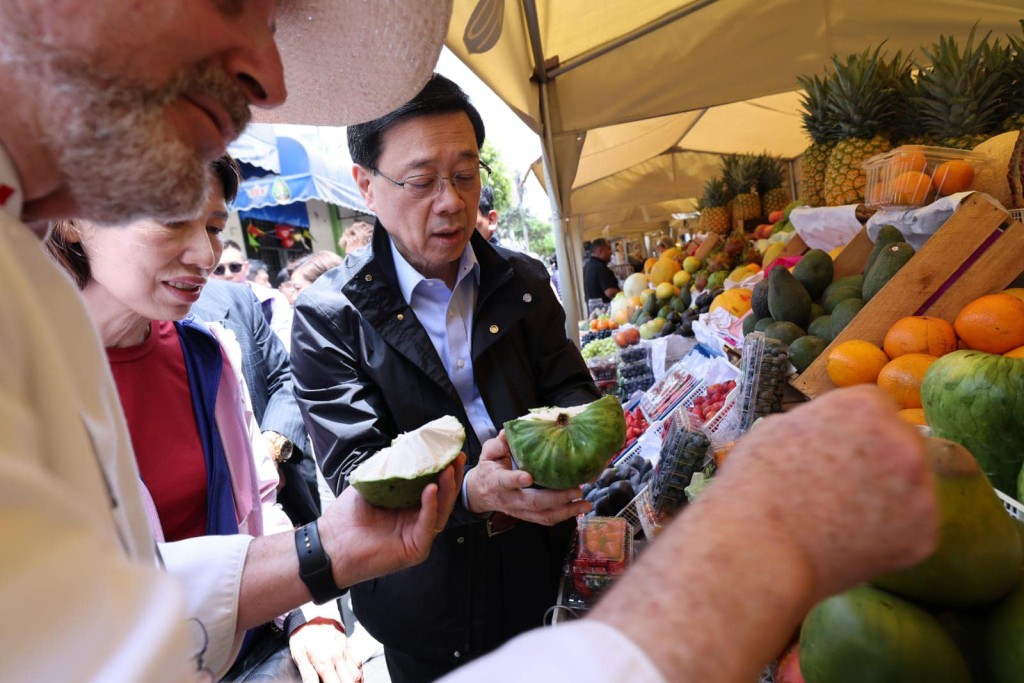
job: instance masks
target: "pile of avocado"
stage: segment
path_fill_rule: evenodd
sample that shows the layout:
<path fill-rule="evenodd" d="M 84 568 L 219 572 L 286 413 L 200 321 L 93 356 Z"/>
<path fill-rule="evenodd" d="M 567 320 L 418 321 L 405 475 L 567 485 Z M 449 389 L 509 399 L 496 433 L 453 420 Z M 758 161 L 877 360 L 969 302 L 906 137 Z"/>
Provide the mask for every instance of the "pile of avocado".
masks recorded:
<path fill-rule="evenodd" d="M 789 345 L 790 362 L 802 373 L 850 322 L 867 302 L 908 262 L 915 252 L 898 229 L 892 226 L 883 226 L 880 230 L 874 247 L 868 259 L 864 274 L 853 275 L 833 281 L 834 273 L 832 258 L 822 249 L 812 249 L 805 254 L 791 272 L 781 267 L 776 267 L 754 288 L 751 304 L 752 312 L 744 321 L 743 334 L 758 331 Z"/>

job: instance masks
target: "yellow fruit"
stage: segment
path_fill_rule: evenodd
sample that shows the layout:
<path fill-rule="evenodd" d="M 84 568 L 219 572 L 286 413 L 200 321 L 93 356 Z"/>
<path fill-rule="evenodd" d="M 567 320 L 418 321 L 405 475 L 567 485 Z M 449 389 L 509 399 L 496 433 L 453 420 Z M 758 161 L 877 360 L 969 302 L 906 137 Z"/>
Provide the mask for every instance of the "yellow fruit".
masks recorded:
<path fill-rule="evenodd" d="M 674 275 L 680 270 L 680 266 L 678 262 L 672 258 L 666 258 L 662 257 L 654 266 L 651 270 L 651 281 L 656 286 L 665 283 L 671 283 Z"/>
<path fill-rule="evenodd" d="M 685 287 L 689 285 L 692 279 L 691 274 L 685 270 L 681 270 L 674 274 L 672 282 L 673 285 L 679 288 Z"/>
<path fill-rule="evenodd" d="M 735 282 L 740 282 L 750 275 L 752 273 L 744 266 L 739 266 L 731 272 L 727 278 L 727 280 Z"/>
<path fill-rule="evenodd" d="M 660 301 L 667 300 L 674 296 L 677 291 L 671 282 L 663 282 L 656 287 L 656 298 Z"/>
<path fill-rule="evenodd" d="M 670 258 L 681 264 L 683 260 L 683 256 L 677 247 L 673 247 L 666 250 L 661 254 L 660 259 Z"/>
<path fill-rule="evenodd" d="M 1010 358 L 1024 358 L 1024 344 L 1003 354 L 1001 354 L 1005 357 Z"/>
<path fill-rule="evenodd" d="M 1024 288 L 1012 288 L 1001 291 L 1001 293 L 1013 296 L 1023 301 L 1024 301 Z"/>
<path fill-rule="evenodd" d="M 786 243 L 778 242 L 768 247 L 764 254 L 762 262 L 762 267 L 767 268 L 781 253 L 786 248 Z"/>
<path fill-rule="evenodd" d="M 720 308 L 724 308 L 736 317 L 742 317 L 751 307 L 752 290 L 741 288 L 734 288 L 725 291 L 714 299 L 711 304 L 709 311 L 712 312 Z"/>
<path fill-rule="evenodd" d="M 826 361 L 826 371 L 833 383 L 838 387 L 845 387 L 860 384 L 872 384 L 876 382 L 881 371 L 890 361 L 882 349 L 869 342 L 861 340 L 851 340 L 835 346 L 828 354 Z"/>
<path fill-rule="evenodd" d="M 761 266 L 755 263 L 749 263 L 746 267 L 751 274 L 757 273 L 761 271 Z"/>
<path fill-rule="evenodd" d="M 828 252 L 829 256 L 835 261 L 837 257 L 841 254 L 845 247 L 846 246 L 840 246 Z"/>
<path fill-rule="evenodd" d="M 899 417 L 915 425 L 927 426 L 924 415 L 924 412 L 922 408 L 906 408 L 908 409 L 903 409 L 898 412 Z"/>
<path fill-rule="evenodd" d="M 692 274 L 700 270 L 701 266 L 701 261 L 696 258 L 697 257 L 689 256 L 684 259 L 683 263 L 683 267 L 686 272 Z"/>

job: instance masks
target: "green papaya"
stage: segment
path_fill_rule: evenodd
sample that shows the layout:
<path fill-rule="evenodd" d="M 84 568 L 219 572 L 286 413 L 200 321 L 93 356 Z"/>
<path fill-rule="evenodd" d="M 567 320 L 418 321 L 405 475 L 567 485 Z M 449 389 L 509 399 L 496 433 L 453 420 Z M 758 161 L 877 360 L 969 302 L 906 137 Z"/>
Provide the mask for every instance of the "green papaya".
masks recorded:
<path fill-rule="evenodd" d="M 622 407 L 615 395 L 607 395 L 587 405 L 565 408 L 558 407 L 535 409 L 523 417 L 505 422 L 504 427 L 512 458 L 518 468 L 532 474 L 535 484 L 546 488 L 565 489 L 581 485 L 596 478 L 610 460 L 622 447 L 625 440 L 626 426 Z"/>
<path fill-rule="evenodd" d="M 768 304 L 771 315 L 775 320 L 791 322 L 803 329 L 808 324 L 810 316 L 811 298 L 804 286 L 786 269 L 781 267 L 774 267 L 769 276 Z"/>
<path fill-rule="evenodd" d="M 801 628 L 799 646 L 800 669 L 807 683 L 863 683 L 867 681 L 949 683 L 971 683 L 968 666 L 953 640 L 934 616 L 910 602 L 870 586 L 861 586 L 820 602 L 808 615 Z"/>
<path fill-rule="evenodd" d="M 835 339 L 844 328 L 852 321 L 859 311 L 863 308 L 864 304 L 859 298 L 849 298 L 839 302 L 832 311 L 830 318 L 830 339 Z"/>
<path fill-rule="evenodd" d="M 862 297 L 866 303 L 885 286 L 889 281 L 913 256 L 915 252 L 912 246 L 905 242 L 895 242 L 885 246 L 869 270 L 865 274 Z"/>
<path fill-rule="evenodd" d="M 928 368 L 921 386 L 922 403 L 926 420 L 934 435 L 960 443 L 973 455 L 994 486 L 1009 496 L 1016 496 L 1018 479 L 1024 460 L 1024 394 L 1024 360 L 969 350 L 959 350 L 942 356 Z"/>
<path fill-rule="evenodd" d="M 828 341 L 820 337 L 809 334 L 798 338 L 789 345 L 789 359 L 798 372 L 803 372 L 821 353 L 828 346 Z"/>
<path fill-rule="evenodd" d="M 391 508 L 409 508 L 419 504 L 423 490 L 429 483 L 436 482 L 440 473 L 459 455 L 465 440 L 465 429 L 456 417 L 446 416 L 430 422 L 416 430 L 401 434 L 393 440 L 390 446 L 381 450 L 354 469 L 348 476 L 349 481 L 367 501 L 376 506 Z"/>
<path fill-rule="evenodd" d="M 793 269 L 793 276 L 804 286 L 813 301 L 818 299 L 827 286 L 832 282 L 834 273 L 833 262 L 828 253 L 820 249 L 812 249 L 806 252 Z"/>
<path fill-rule="evenodd" d="M 751 301 L 751 308 L 758 319 L 771 316 L 768 305 L 768 301 L 769 281 L 767 277 L 756 284 L 752 292 Z"/>
<path fill-rule="evenodd" d="M 887 245 L 898 242 L 907 242 L 904 236 L 898 229 L 891 225 L 885 225 L 880 228 L 873 247 L 869 255 L 865 265 L 864 272 L 867 273 L 878 257 L 881 252 Z"/>
<path fill-rule="evenodd" d="M 778 340 L 787 345 L 806 335 L 806 331 L 792 322 L 784 321 L 775 321 L 766 327 L 763 332 L 766 337 Z"/>
<path fill-rule="evenodd" d="M 876 578 L 872 583 L 883 589 L 911 600 L 929 605 L 949 607 L 975 607 L 994 601 L 1006 595 L 1018 581 L 1024 556 L 1015 520 L 1009 515 L 971 453 L 959 444 L 941 438 L 928 438 L 926 456 L 935 482 L 940 512 L 939 540 L 935 552 L 915 566 Z"/>
<path fill-rule="evenodd" d="M 808 334 L 827 340 L 831 341 L 831 315 L 826 314 L 811 321 L 807 329 Z"/>

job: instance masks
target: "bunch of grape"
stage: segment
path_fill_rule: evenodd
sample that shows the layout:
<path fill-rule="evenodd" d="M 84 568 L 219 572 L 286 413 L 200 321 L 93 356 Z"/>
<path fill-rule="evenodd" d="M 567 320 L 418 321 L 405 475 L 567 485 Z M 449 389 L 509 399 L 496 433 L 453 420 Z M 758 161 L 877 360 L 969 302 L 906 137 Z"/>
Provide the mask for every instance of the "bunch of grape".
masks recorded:
<path fill-rule="evenodd" d="M 583 347 L 581 351 L 584 360 L 589 360 L 594 357 L 610 355 L 614 354 L 617 346 L 613 338 L 607 337 L 608 338 L 599 339 L 586 343 Z"/>

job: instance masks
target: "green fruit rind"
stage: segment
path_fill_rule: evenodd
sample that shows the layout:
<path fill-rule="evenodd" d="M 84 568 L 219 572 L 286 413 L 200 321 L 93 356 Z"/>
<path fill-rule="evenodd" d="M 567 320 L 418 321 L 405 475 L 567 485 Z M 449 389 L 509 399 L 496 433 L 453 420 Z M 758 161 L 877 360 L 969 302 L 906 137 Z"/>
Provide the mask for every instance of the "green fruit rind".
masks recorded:
<path fill-rule="evenodd" d="M 348 475 L 349 481 L 367 501 L 376 506 L 395 509 L 413 507 L 419 504 L 423 489 L 430 483 L 436 482 L 440 474 L 461 452 L 465 439 L 465 430 L 456 417 L 446 416 L 430 422 L 416 430 L 401 434 L 393 440 L 391 446 L 383 449 L 362 463 Z"/>
<path fill-rule="evenodd" d="M 567 489 L 591 481 L 599 475 L 611 457 L 621 450 L 625 440 L 626 426 L 622 407 L 616 397 L 609 395 L 587 405 L 568 408 L 544 408 L 531 411 L 528 415 L 503 423 L 513 460 L 518 468 L 530 473 L 538 486 L 554 489 Z"/>
<path fill-rule="evenodd" d="M 922 382 L 921 395 L 925 418 L 934 435 L 962 444 L 975 458 L 994 486 L 1011 497 L 1017 495 L 1017 482 L 1024 459 L 1024 360 L 969 350 L 960 350 L 942 356 L 929 367 Z"/>
<path fill-rule="evenodd" d="M 962 446 L 949 440 L 929 438 L 926 456 L 934 476 L 940 511 L 939 537 L 936 551 L 915 566 L 875 578 L 873 584 L 892 593 L 930 606 L 953 607 L 973 607 L 990 603 L 1006 595 L 1018 581 L 1024 556 L 1015 519 L 1010 516 L 971 454 Z"/>
<path fill-rule="evenodd" d="M 800 669 L 807 683 L 861 683 L 868 681 L 951 683 L 970 683 L 971 679 L 967 665 L 953 640 L 936 619 L 923 609 L 905 600 L 869 586 L 861 586 L 822 601 L 809 614 L 801 627 L 799 653 Z"/>
<path fill-rule="evenodd" d="M 828 253 L 820 249 L 810 249 L 794 267 L 792 275 L 805 287 L 812 300 L 817 300 L 833 280 L 834 268 L 833 262 Z"/>
<path fill-rule="evenodd" d="M 913 247 L 905 242 L 897 242 L 886 245 L 870 268 L 866 271 L 862 291 L 862 298 L 866 302 L 875 296 L 915 254 Z"/>
<path fill-rule="evenodd" d="M 986 615 L 983 642 L 983 658 L 992 683 L 1019 683 L 1024 675 L 1024 576 L 1013 591 L 993 606 Z"/>
<path fill-rule="evenodd" d="M 769 275 L 768 307 L 772 317 L 777 321 L 785 321 L 793 323 L 804 329 L 809 322 L 811 306 L 811 298 L 804 286 L 785 268 L 775 267 Z"/>

